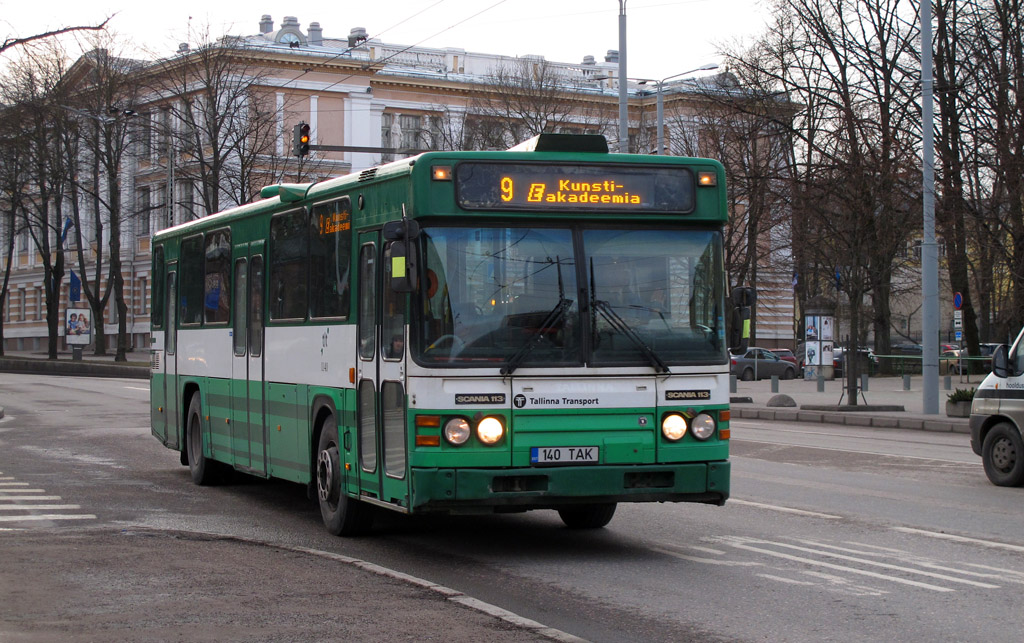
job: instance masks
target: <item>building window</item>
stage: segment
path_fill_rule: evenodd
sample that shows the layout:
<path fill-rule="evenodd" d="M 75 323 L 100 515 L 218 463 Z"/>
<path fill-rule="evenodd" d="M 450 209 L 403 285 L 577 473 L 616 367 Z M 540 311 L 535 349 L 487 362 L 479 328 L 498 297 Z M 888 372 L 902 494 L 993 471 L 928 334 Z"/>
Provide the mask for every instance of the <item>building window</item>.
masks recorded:
<path fill-rule="evenodd" d="M 381 147 L 387 149 L 391 149 L 395 147 L 395 143 L 393 139 L 392 132 L 394 125 L 394 115 L 389 113 L 382 114 L 381 127 Z M 381 157 L 381 162 L 390 162 L 394 160 L 394 154 L 390 152 L 382 152 Z"/>
<path fill-rule="evenodd" d="M 136 237 L 140 239 L 148 237 L 150 233 L 152 205 L 152 198 L 150 186 L 142 187 L 137 190 Z"/>
<path fill-rule="evenodd" d="M 35 288 L 36 308 L 36 319 L 40 320 L 44 319 L 44 308 L 43 303 L 44 299 L 43 292 L 43 288 L 40 286 Z"/>
<path fill-rule="evenodd" d="M 25 288 L 19 288 L 19 321 L 27 321 L 27 311 L 26 309 L 27 293 Z"/>
<path fill-rule="evenodd" d="M 138 279 L 138 304 L 137 309 L 139 314 L 144 315 L 149 313 L 148 305 L 149 299 L 147 289 L 147 280 L 144 276 Z"/>
<path fill-rule="evenodd" d="M 417 115 L 400 115 L 401 139 L 401 148 L 409 150 L 414 150 L 425 149 L 425 131 L 423 128 L 423 120 L 421 116 Z"/>

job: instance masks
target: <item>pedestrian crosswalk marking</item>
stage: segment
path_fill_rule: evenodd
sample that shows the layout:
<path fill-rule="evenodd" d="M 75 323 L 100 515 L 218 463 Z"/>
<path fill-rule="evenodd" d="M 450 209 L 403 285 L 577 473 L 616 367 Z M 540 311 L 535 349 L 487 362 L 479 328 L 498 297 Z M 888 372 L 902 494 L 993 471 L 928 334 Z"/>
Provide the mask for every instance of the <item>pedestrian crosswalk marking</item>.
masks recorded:
<path fill-rule="evenodd" d="M 45 495 L 47 490 L 39 488 L 28 488 L 31 483 L 18 481 L 12 476 L 1 476 L 0 481 L 0 523 L 30 523 L 87 520 L 96 520 L 97 516 L 93 514 L 75 513 L 69 512 L 82 510 L 79 504 L 61 504 L 62 498 L 58 495 Z M 20 528 L 0 527 L 0 531 L 24 531 Z"/>

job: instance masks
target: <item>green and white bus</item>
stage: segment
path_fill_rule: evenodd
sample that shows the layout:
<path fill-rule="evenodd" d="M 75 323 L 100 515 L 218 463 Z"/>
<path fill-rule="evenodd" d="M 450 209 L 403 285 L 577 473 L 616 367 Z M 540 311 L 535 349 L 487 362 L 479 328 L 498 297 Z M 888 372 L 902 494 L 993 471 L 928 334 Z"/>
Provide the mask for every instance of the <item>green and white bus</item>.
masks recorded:
<path fill-rule="evenodd" d="M 726 318 L 742 319 L 750 309 L 730 306 L 727 316 L 722 253 L 726 203 L 723 167 L 713 160 L 611 154 L 600 136 L 543 135 L 509 151 L 429 153 L 320 183 L 264 187 L 261 200 L 164 230 L 153 237 L 152 432 L 165 446 L 179 450 L 195 484 L 216 484 L 233 471 L 307 484 L 331 533 L 346 535 L 366 531 L 376 507 L 403 513 L 470 513 L 555 509 L 570 528 L 597 528 L 609 523 L 618 502 L 696 502 L 723 505 L 729 494 L 729 344 L 742 343 L 737 332 L 726 333 Z"/>

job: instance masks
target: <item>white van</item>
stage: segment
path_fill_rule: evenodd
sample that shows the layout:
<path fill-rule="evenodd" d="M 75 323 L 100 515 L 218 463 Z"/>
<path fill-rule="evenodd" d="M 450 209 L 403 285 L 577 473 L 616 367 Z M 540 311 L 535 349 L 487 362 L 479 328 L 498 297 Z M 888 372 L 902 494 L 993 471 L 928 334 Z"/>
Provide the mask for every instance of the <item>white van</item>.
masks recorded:
<path fill-rule="evenodd" d="M 1005 345 L 997 346 L 992 354 L 992 371 L 981 383 L 975 393 L 970 414 L 971 446 L 974 452 L 982 457 L 985 472 L 992 483 L 1001 486 L 1019 486 L 1024 484 L 1024 441 L 1021 436 L 1024 425 L 1024 346 L 1022 340 L 1024 333 L 1023 329 L 1010 349 Z"/>

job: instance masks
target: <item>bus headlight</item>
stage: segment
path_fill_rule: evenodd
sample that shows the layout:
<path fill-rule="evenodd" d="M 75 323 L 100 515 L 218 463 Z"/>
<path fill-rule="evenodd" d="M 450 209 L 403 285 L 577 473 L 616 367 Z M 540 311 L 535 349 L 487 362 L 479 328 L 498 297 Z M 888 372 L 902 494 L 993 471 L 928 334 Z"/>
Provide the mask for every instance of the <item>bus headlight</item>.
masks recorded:
<path fill-rule="evenodd" d="M 477 435 L 481 442 L 488 445 L 492 445 L 498 442 L 503 437 L 504 429 L 502 422 L 498 418 L 489 416 L 482 419 L 477 426 Z"/>
<path fill-rule="evenodd" d="M 663 417 L 662 424 L 662 432 L 665 438 L 672 441 L 676 441 L 680 439 L 685 435 L 687 428 L 686 420 L 682 415 L 675 413 L 671 413 Z"/>
<path fill-rule="evenodd" d="M 471 432 L 471 428 L 468 421 L 463 418 L 452 418 L 445 423 L 443 431 L 445 439 L 451 444 L 456 445 L 464 444 L 470 436 Z"/>
<path fill-rule="evenodd" d="M 693 436 L 699 440 L 706 440 L 711 437 L 714 433 L 716 426 L 715 420 L 708 413 L 700 413 L 691 421 L 691 431 Z"/>

